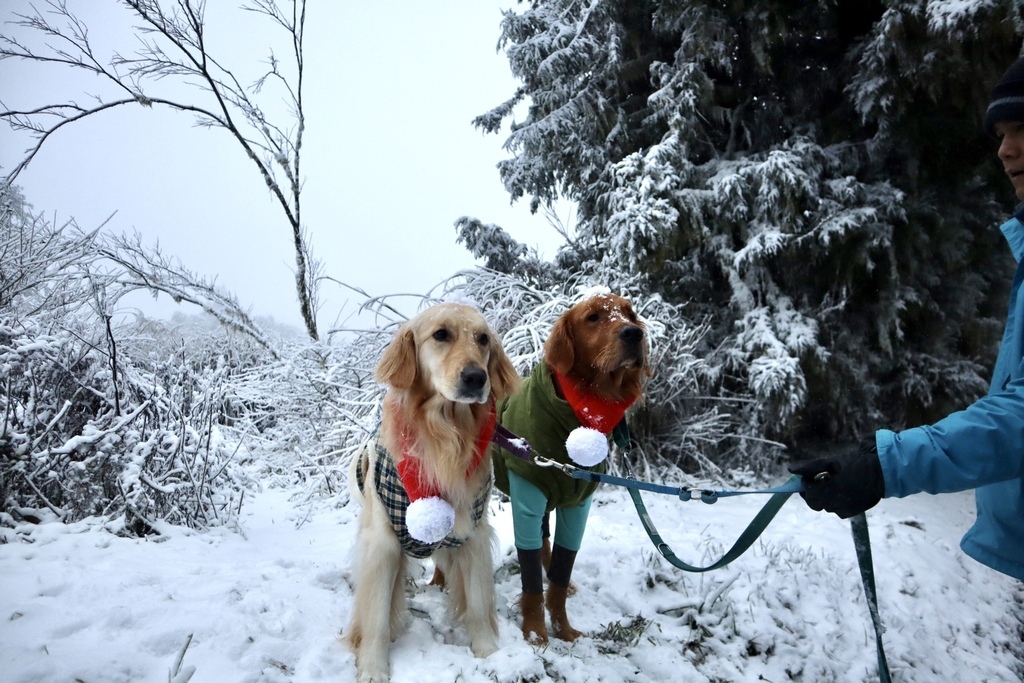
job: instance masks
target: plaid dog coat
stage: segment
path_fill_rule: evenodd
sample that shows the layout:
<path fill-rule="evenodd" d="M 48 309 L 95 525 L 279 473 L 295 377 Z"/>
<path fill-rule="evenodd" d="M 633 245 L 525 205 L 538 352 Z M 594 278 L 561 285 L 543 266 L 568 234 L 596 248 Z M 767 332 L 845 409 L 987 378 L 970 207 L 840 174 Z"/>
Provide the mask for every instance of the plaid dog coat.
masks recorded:
<path fill-rule="evenodd" d="M 411 501 L 403 485 L 397 469 L 387 450 L 374 438 L 373 445 L 377 455 L 374 470 L 375 487 L 379 498 L 387 511 L 393 528 L 405 553 L 411 557 L 418 559 L 427 559 L 439 548 L 455 548 L 465 543 L 467 539 L 449 536 L 434 544 L 419 541 L 411 536 L 406 525 L 406 513 Z M 473 504 L 473 522 L 477 525 L 485 513 L 490 498 L 491 478 L 485 482 Z M 357 482 L 360 492 L 364 492 L 366 475 L 364 468 L 368 462 L 360 455 L 356 467 Z"/>

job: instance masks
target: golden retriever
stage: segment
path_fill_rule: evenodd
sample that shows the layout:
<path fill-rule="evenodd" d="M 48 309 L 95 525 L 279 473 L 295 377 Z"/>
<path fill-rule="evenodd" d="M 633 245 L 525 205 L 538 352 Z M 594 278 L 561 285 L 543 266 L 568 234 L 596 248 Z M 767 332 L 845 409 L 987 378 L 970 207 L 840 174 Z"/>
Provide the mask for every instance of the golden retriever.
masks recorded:
<path fill-rule="evenodd" d="M 607 292 L 602 292 L 588 296 L 566 311 L 556 322 L 544 347 L 544 360 L 553 369 L 576 382 L 594 395 L 608 401 L 635 400 L 641 396 L 646 380 L 650 376 L 643 324 L 626 298 Z"/>
<path fill-rule="evenodd" d="M 493 431 L 495 404 L 513 393 L 521 382 L 500 343 L 480 313 L 466 304 L 444 303 L 425 310 L 403 325 L 385 350 L 374 372 L 377 380 L 388 387 L 382 406 L 382 421 L 376 433 L 353 460 L 349 473 L 350 488 L 363 502 L 357 538 L 358 561 L 352 617 L 345 638 L 355 654 L 360 683 L 389 681 L 388 647 L 407 619 L 403 584 L 407 557 L 433 557 L 437 569 L 444 572 L 454 615 L 467 629 L 474 655 L 484 657 L 498 649 L 492 554 L 494 535 L 486 514 L 493 472 L 487 452 L 488 428 Z M 414 538 L 405 526 L 413 490 L 447 502 L 455 517 L 444 540 Z"/>
<path fill-rule="evenodd" d="M 558 318 L 544 346 L 543 359 L 533 370 L 520 391 L 501 406 L 498 417 L 502 425 L 529 442 L 541 454 L 555 461 L 570 462 L 566 438 L 581 425 L 608 435 L 623 417 L 626 409 L 641 397 L 650 372 L 645 327 L 626 298 L 601 290 L 584 298 Z M 510 496 L 522 584 L 522 632 L 525 639 L 546 644 L 548 638 L 545 610 L 556 638 L 572 641 L 581 635 L 569 622 L 565 607 L 573 566 L 585 529 L 594 483 L 572 479 L 552 468 L 541 468 L 495 447 L 496 485 Z M 553 548 L 546 532 L 548 511 L 556 511 L 556 531 Z M 546 595 L 543 588 L 543 570 L 549 579 Z M 604 463 L 594 465 L 603 472 Z"/>

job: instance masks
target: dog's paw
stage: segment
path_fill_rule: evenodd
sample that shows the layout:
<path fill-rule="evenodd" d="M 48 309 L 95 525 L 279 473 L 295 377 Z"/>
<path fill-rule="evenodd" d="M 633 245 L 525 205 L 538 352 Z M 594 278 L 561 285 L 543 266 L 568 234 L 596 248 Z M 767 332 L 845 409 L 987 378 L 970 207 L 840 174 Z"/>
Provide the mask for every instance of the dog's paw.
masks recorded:
<path fill-rule="evenodd" d="M 492 639 L 488 638 L 488 639 L 472 643 L 471 649 L 475 657 L 480 658 L 485 658 L 497 651 L 498 649 L 497 643 Z"/>
<path fill-rule="evenodd" d="M 523 634 L 524 640 L 528 643 L 535 646 L 544 647 L 549 644 L 549 639 L 546 627 L 538 630 L 528 629 L 524 629 Z"/>
<path fill-rule="evenodd" d="M 390 669 L 385 652 L 383 660 L 377 653 L 369 653 L 365 652 L 357 652 L 356 661 L 357 679 L 357 683 L 389 683 L 390 679 Z"/>
<path fill-rule="evenodd" d="M 388 672 L 370 672 L 360 671 L 357 678 L 357 683 L 390 683 L 390 676 Z"/>
<path fill-rule="evenodd" d="M 572 642 L 584 636 L 584 633 L 572 627 L 566 619 L 561 621 L 553 621 L 552 626 L 551 633 L 554 638 L 565 641 Z"/>

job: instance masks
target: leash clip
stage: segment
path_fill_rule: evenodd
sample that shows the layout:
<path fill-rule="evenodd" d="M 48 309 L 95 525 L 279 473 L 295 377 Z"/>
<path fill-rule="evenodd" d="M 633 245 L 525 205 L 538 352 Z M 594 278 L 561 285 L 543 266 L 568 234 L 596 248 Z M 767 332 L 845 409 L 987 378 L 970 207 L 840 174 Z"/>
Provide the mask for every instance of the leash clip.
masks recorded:
<path fill-rule="evenodd" d="M 679 488 L 679 499 L 684 502 L 693 501 L 699 501 L 709 505 L 717 502 L 719 497 L 717 491 L 706 489 L 697 489 Z"/>
<path fill-rule="evenodd" d="M 561 463 L 551 459 L 546 458 L 534 452 L 534 464 L 540 467 L 550 468 L 554 468 L 559 470 L 565 474 L 571 476 L 576 469 L 575 467 L 566 463 Z"/>

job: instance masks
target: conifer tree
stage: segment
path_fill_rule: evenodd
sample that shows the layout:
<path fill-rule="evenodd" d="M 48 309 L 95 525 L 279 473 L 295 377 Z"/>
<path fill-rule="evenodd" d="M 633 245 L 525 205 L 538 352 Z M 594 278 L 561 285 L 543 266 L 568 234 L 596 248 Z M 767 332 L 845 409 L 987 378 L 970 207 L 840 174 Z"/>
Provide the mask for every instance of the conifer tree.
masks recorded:
<path fill-rule="evenodd" d="M 819 2 L 728 0 L 538 0 L 504 14 L 500 45 L 521 85 L 509 100 L 474 121 L 483 131 L 496 132 L 510 120 L 509 157 L 498 168 L 512 199 L 527 198 L 536 211 L 561 197 L 576 204 L 576 237 L 555 259 L 563 275 L 586 268 L 623 280 L 640 279 L 645 292 L 685 306 L 693 317 L 712 321 L 706 348 L 721 354 L 720 392 L 753 392 L 765 434 L 793 442 L 852 437 L 880 426 L 895 428 L 939 416 L 983 394 L 1000 337 L 1012 260 L 997 229 L 1013 199 L 995 156 L 996 145 L 979 127 L 990 89 L 1021 49 L 1024 19 L 1015 0 L 966 3 L 949 0 L 826 0 Z M 505 240 L 503 263 L 525 257 Z"/>

